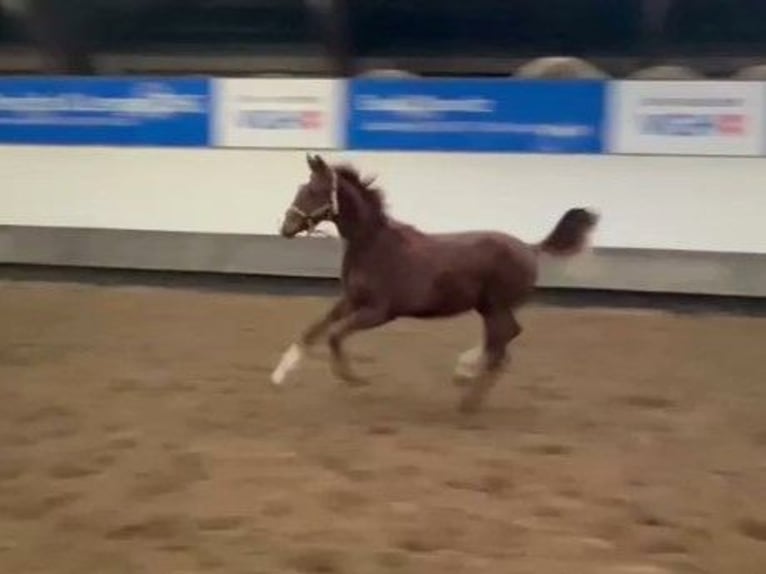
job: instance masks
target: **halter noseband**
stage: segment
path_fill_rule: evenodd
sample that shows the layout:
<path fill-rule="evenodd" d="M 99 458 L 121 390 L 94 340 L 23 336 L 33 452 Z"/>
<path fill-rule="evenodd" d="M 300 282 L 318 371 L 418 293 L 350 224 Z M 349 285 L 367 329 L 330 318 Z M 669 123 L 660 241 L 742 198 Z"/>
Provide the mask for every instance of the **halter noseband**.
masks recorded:
<path fill-rule="evenodd" d="M 307 228 L 309 234 L 313 233 L 317 225 L 326 219 L 328 214 L 332 217 L 339 215 L 338 194 L 338 176 L 335 169 L 330 168 L 331 180 L 330 201 L 322 205 L 308 214 L 294 204 L 288 208 L 288 212 L 292 212 L 301 217 Z"/>

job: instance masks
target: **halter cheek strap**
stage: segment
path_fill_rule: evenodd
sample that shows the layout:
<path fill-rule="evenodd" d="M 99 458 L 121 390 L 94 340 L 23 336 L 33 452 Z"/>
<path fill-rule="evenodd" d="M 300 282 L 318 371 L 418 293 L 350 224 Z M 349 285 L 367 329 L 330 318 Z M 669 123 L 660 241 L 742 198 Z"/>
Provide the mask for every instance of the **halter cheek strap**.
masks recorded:
<path fill-rule="evenodd" d="M 330 170 L 331 174 L 331 189 L 330 200 L 331 212 L 333 216 L 337 216 L 339 213 L 338 190 L 338 176 L 336 170 L 331 168 Z"/>
<path fill-rule="evenodd" d="M 301 217 L 306 224 L 309 233 L 313 233 L 317 225 L 321 222 L 326 219 L 329 214 L 332 218 L 339 214 L 338 190 L 338 177 L 336 171 L 330 168 L 331 180 L 330 201 L 326 203 L 309 213 L 305 212 L 294 204 L 289 207 L 288 211 L 295 213 Z"/>

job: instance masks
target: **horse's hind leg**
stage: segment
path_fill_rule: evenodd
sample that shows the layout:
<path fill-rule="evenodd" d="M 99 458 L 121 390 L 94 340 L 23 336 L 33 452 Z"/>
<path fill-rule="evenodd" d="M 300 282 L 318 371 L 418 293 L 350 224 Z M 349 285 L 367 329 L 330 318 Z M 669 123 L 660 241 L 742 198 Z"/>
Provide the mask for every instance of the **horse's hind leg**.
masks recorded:
<path fill-rule="evenodd" d="M 480 375 L 483 369 L 484 353 L 484 345 L 478 345 L 468 350 L 459 355 L 454 373 L 454 377 L 455 383 L 462 386 L 475 379 Z"/>
<path fill-rule="evenodd" d="M 477 377 L 466 391 L 459 405 L 459 411 L 466 413 L 474 412 L 479 409 L 486 395 L 496 382 L 508 357 L 507 345 L 521 333 L 521 328 L 513 314 L 506 310 L 483 314 L 485 330 L 485 343 L 483 356 L 484 364 L 483 372 Z"/>

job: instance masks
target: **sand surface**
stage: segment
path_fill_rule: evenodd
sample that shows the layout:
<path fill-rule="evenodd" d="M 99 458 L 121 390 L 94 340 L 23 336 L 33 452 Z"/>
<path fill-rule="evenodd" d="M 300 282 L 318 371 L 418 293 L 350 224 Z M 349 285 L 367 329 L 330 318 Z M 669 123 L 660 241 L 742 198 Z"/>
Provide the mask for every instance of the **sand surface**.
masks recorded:
<path fill-rule="evenodd" d="M 520 315 L 526 331 L 514 346 L 512 368 L 488 399 L 486 411 L 475 417 L 458 416 L 451 374 L 457 354 L 477 342 L 479 322 L 473 317 L 433 322 L 404 321 L 354 339 L 349 346 L 357 368 L 372 379 L 369 388 L 351 390 L 334 381 L 322 357 L 306 365 L 286 388 L 278 392 L 268 384 L 268 373 L 297 332 L 328 305 L 328 299 L 202 292 L 174 289 L 3 282 L 0 293 L 0 572 L 8 574 L 344 573 L 653 574 L 681 573 L 756 574 L 766 573 L 766 319 L 725 316 L 684 316 L 655 311 L 531 307 Z"/>

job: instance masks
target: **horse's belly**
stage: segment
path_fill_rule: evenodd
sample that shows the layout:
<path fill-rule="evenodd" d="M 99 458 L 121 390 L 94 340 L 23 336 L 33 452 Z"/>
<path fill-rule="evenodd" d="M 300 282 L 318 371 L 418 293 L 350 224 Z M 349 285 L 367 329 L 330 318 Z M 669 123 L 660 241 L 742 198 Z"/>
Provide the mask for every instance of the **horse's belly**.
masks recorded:
<path fill-rule="evenodd" d="M 456 278 L 444 277 L 431 283 L 425 291 L 417 299 L 412 306 L 412 315 L 421 318 L 440 317 L 460 314 L 474 309 L 478 303 L 479 282 L 468 280 L 468 275 L 462 275 Z"/>
<path fill-rule="evenodd" d="M 425 319 L 430 318 L 446 317 L 458 315 L 472 310 L 476 306 L 470 304 L 451 302 L 439 303 L 414 309 L 408 314 L 413 317 Z"/>

